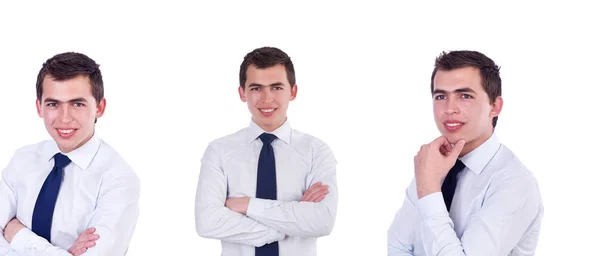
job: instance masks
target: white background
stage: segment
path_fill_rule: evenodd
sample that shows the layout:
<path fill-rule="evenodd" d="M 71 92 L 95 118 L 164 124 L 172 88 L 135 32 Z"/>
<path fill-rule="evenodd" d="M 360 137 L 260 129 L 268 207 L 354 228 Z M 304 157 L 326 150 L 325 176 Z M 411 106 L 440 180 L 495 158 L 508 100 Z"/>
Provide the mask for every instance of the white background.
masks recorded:
<path fill-rule="evenodd" d="M 331 236 L 318 240 L 319 255 L 386 255 L 386 230 L 404 197 L 404 190 L 413 175 L 412 159 L 421 144 L 428 143 L 438 135 L 433 121 L 429 81 L 435 57 L 444 50 L 468 49 L 481 51 L 496 61 L 502 68 L 504 107 L 498 122 L 497 135 L 534 173 L 540 184 L 545 210 L 537 255 L 589 255 L 597 250 L 599 223 L 598 161 L 598 86 L 599 46 L 597 8 L 571 1 L 568 5 L 545 3 L 532 4 L 426 3 L 417 5 L 380 3 L 316 3 L 244 2 L 213 5 L 181 3 L 84 3 L 79 1 L 52 3 L 0 3 L 0 166 L 6 166 L 16 148 L 49 138 L 35 110 L 35 80 L 42 63 L 55 54 L 66 51 L 79 51 L 100 62 L 105 84 L 107 109 L 97 126 L 98 133 L 134 167 L 142 182 L 141 213 L 128 255 L 220 255 L 220 242 L 196 236 L 194 220 L 194 200 L 202 153 L 210 141 L 245 127 L 251 119 L 246 107 L 237 97 L 238 69 L 244 55 L 255 48 L 268 45 L 281 48 L 291 56 L 296 68 L 299 91 L 297 100 L 291 103 L 288 115 L 294 128 L 320 137 L 330 145 L 338 159 L 339 206 L 336 224 Z"/>

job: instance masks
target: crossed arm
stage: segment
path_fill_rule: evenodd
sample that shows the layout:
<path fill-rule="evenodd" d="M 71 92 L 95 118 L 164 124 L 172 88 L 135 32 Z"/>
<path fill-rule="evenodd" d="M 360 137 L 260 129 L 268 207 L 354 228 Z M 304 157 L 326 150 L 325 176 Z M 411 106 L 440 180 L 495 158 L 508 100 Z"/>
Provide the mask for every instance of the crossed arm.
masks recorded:
<path fill-rule="evenodd" d="M 38 236 L 27 227 L 21 223 L 17 217 L 17 197 L 13 183 L 10 163 L 8 168 L 4 169 L 0 183 L 0 228 L 2 232 L 0 239 L 0 255 L 14 254 L 21 255 L 49 255 L 53 256 L 64 255 L 124 255 L 126 251 L 137 220 L 139 191 L 139 179 L 134 175 L 126 175 L 105 180 L 105 185 L 100 194 L 96 207 L 93 212 L 87 229 L 80 233 L 78 238 L 68 250 L 55 246 L 45 239 Z"/>
<path fill-rule="evenodd" d="M 331 232 L 335 219 L 337 204 L 337 191 L 335 171 L 335 160 L 327 147 L 323 148 L 322 153 L 316 155 L 313 160 L 313 169 L 308 179 L 310 186 L 305 192 L 300 201 L 287 202 L 246 197 L 240 198 L 227 198 L 227 179 L 221 167 L 219 157 L 215 149 L 209 146 L 204 154 L 198 185 L 196 197 L 196 229 L 198 234 L 203 237 L 219 239 L 225 241 L 254 246 L 259 246 L 284 239 L 288 236 L 305 237 L 318 237 L 327 235 Z"/>

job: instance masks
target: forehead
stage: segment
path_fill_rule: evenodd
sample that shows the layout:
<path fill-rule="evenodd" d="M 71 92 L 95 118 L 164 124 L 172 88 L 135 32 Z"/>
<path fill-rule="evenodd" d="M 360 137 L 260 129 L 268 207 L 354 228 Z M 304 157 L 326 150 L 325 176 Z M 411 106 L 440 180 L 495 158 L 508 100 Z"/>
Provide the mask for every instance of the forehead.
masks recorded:
<path fill-rule="evenodd" d="M 51 75 L 46 75 L 42 83 L 42 99 L 48 98 L 50 97 L 54 99 L 67 101 L 74 98 L 85 97 L 93 97 L 91 85 L 90 81 L 88 76 L 81 75 L 65 80 L 55 80 Z"/>
<path fill-rule="evenodd" d="M 433 89 L 436 90 L 453 91 L 457 89 L 464 88 L 469 88 L 477 92 L 483 91 L 483 87 L 480 73 L 478 68 L 471 67 L 466 67 L 457 69 L 449 70 L 438 70 L 435 75 L 433 82 Z"/>
<path fill-rule="evenodd" d="M 256 65 L 252 65 L 248 66 L 247 73 L 246 86 L 253 83 L 258 84 L 267 85 L 279 82 L 279 83 L 288 84 L 286 70 L 284 66 L 278 63 L 277 65 L 265 68 L 257 68 Z"/>

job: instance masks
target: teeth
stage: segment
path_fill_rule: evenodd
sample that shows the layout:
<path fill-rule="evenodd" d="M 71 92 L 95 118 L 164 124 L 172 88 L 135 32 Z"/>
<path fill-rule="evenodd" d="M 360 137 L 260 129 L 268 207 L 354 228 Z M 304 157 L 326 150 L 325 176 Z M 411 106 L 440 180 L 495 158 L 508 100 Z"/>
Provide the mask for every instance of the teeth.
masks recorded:
<path fill-rule="evenodd" d="M 261 109 L 262 113 L 263 112 L 269 113 L 274 111 L 274 109 Z"/>
<path fill-rule="evenodd" d="M 70 129 L 66 130 L 62 129 L 58 129 L 59 132 L 65 134 L 69 134 L 74 131 L 74 129 Z"/>
<path fill-rule="evenodd" d="M 448 123 L 445 125 L 453 127 L 460 125 L 460 123 Z"/>

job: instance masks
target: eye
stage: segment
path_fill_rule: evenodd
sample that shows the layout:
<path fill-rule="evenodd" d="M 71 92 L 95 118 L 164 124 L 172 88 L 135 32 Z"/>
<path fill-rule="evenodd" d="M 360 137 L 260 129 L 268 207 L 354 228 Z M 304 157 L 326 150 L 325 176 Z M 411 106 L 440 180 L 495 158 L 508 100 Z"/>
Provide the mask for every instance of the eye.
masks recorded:
<path fill-rule="evenodd" d="M 85 105 L 85 104 L 78 102 L 77 102 L 73 104 L 75 107 L 84 107 Z"/>
<path fill-rule="evenodd" d="M 273 88 L 276 90 L 283 90 L 284 88 L 280 86 L 277 86 Z"/>
<path fill-rule="evenodd" d="M 260 89 L 260 87 L 256 86 L 251 88 L 250 87 L 250 91 L 259 91 Z"/>
<path fill-rule="evenodd" d="M 444 100 L 446 99 L 446 95 L 437 95 L 433 98 L 436 100 Z"/>
<path fill-rule="evenodd" d="M 50 102 L 52 103 L 47 103 L 46 106 L 51 107 L 56 107 L 57 105 L 57 103 L 56 103 Z"/>
<path fill-rule="evenodd" d="M 462 98 L 467 99 L 471 99 L 474 97 L 468 94 L 462 94 Z"/>

